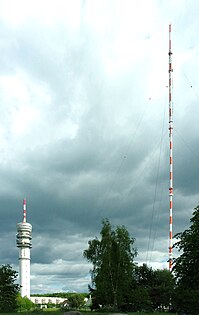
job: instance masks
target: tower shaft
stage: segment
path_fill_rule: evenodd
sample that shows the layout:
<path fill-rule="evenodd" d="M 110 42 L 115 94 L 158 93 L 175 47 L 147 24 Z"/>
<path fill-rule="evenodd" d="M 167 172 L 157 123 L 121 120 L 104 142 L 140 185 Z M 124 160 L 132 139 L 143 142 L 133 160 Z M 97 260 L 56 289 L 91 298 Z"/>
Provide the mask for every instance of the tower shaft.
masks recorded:
<path fill-rule="evenodd" d="M 16 238 L 17 246 L 19 249 L 19 274 L 20 292 L 22 297 L 27 296 L 29 299 L 30 295 L 30 250 L 32 246 L 31 240 L 32 238 L 32 226 L 31 224 L 26 222 L 26 201 L 24 198 L 23 205 L 23 222 L 17 224 L 17 234 Z"/>

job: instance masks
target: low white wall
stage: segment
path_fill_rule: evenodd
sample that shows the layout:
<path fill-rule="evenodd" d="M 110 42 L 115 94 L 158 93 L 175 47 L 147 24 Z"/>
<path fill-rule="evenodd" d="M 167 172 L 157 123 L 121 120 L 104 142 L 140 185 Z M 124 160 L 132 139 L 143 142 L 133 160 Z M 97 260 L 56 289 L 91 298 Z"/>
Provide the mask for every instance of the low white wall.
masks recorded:
<path fill-rule="evenodd" d="M 30 299 L 34 304 L 44 305 L 45 304 L 59 304 L 67 300 L 67 298 L 51 297 L 31 296 Z"/>

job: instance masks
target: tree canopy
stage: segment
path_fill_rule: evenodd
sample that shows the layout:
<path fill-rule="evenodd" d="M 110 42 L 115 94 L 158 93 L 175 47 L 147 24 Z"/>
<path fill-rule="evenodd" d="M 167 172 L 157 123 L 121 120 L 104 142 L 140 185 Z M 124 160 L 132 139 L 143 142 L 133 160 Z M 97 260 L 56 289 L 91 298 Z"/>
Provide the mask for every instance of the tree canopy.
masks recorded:
<path fill-rule="evenodd" d="M 133 300 L 135 304 L 134 311 L 149 310 L 164 310 L 165 307 L 169 307 L 174 288 L 175 283 L 173 275 L 167 269 L 159 270 L 160 269 L 154 270 L 145 264 L 136 267 L 135 272 L 136 287 L 134 291 L 132 300 Z M 142 293 L 139 296 L 138 292 Z"/>
<path fill-rule="evenodd" d="M 199 205 L 194 210 L 192 218 L 190 220 L 191 224 L 190 228 L 176 235 L 177 241 L 174 246 L 181 252 L 182 252 L 180 256 L 174 260 L 174 266 L 173 271 L 175 275 L 177 283 L 176 294 L 175 298 L 177 310 L 181 311 L 186 312 L 194 315 L 199 313 Z"/>
<path fill-rule="evenodd" d="M 27 296 L 23 297 L 21 296 L 19 292 L 18 294 L 17 297 L 17 307 L 20 312 L 23 311 L 29 311 L 36 306 L 35 305 L 29 298 L 25 297 Z"/>
<path fill-rule="evenodd" d="M 15 283 L 17 276 L 17 272 L 13 270 L 11 266 L 8 264 L 6 265 L 2 265 L 0 268 L 0 313 L 11 312 L 15 311 L 17 308 L 17 297 L 19 290 L 19 285 Z"/>
<path fill-rule="evenodd" d="M 76 294 L 78 293 L 74 294 L 73 294 L 68 297 L 68 302 L 70 310 L 71 309 L 79 309 L 85 304 L 83 295 L 81 294 Z"/>
<path fill-rule="evenodd" d="M 116 309 L 122 305 L 120 304 L 127 302 L 129 294 L 132 288 L 132 276 L 135 265 L 133 261 L 137 253 L 134 245 L 135 239 L 130 236 L 128 230 L 123 226 L 118 226 L 114 229 L 111 225 L 108 219 L 102 221 L 101 239 L 96 238 L 88 242 L 89 247 L 84 252 L 84 257 L 93 264 L 93 268 L 91 272 L 92 280 L 92 287 L 89 288 L 94 293 L 96 305 L 97 304 L 112 306 Z"/>

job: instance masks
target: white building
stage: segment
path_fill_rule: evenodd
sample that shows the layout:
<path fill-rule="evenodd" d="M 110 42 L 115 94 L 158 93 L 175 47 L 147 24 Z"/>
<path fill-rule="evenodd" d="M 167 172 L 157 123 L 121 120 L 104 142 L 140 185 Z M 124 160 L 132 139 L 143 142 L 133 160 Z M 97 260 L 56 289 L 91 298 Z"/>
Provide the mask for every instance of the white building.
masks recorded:
<path fill-rule="evenodd" d="M 62 303 L 67 300 L 67 298 L 53 297 L 47 297 L 35 296 L 31 296 L 29 299 L 35 304 L 41 305 L 54 304 L 58 305 Z"/>

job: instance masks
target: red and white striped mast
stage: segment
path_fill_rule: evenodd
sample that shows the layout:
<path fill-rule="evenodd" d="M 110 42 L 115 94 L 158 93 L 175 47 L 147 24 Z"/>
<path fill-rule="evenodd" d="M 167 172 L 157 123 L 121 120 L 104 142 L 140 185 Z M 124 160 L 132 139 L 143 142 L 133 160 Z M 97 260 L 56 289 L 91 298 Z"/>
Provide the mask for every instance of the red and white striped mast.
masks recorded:
<path fill-rule="evenodd" d="M 172 93 L 172 73 L 173 71 L 172 66 L 172 62 L 171 41 L 171 23 L 169 26 L 169 54 L 168 52 L 169 58 L 169 108 L 169 128 L 170 148 L 170 176 L 169 197 L 169 205 L 170 209 L 169 226 L 169 268 L 170 272 L 172 270 L 173 258 L 172 252 L 173 242 L 172 230 L 173 218 L 173 167 L 173 114 Z"/>

